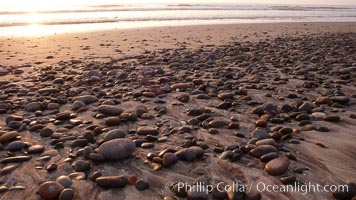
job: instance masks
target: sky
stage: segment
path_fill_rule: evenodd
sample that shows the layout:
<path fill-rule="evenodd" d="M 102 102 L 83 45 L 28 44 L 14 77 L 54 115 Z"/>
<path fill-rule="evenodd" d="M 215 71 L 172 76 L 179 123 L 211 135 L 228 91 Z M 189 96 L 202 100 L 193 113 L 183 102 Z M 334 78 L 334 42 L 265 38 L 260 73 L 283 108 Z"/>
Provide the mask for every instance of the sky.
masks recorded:
<path fill-rule="evenodd" d="M 217 0 L 10 0 L 12 1 L 6 0 L 0 0 L 0 6 L 7 5 L 16 5 L 21 6 L 21 4 L 25 5 L 44 4 L 48 5 L 52 4 L 53 5 L 68 4 L 97 3 L 113 4 L 128 3 L 190 3 L 194 2 L 203 3 L 211 2 L 224 3 L 249 3 L 272 4 L 309 4 L 332 5 L 356 5 L 356 0 L 247 0 L 249 1 L 243 0 L 223 0 L 225 1 Z"/>

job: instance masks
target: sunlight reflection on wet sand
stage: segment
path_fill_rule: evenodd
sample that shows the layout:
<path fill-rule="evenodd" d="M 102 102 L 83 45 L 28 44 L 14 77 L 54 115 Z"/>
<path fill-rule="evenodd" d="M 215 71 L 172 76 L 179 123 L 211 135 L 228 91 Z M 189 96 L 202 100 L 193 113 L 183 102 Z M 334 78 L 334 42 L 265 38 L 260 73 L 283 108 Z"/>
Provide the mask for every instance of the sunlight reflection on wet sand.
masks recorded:
<path fill-rule="evenodd" d="M 212 24 L 221 24 L 222 22 L 220 20 L 213 20 L 209 21 L 203 20 L 204 21 L 197 20 L 195 21 L 160 21 L 128 22 L 106 23 L 75 24 L 65 25 L 43 25 L 34 23 L 30 25 L 25 26 L 21 26 L 5 27 L 0 28 L 0 36 L 10 36 L 19 37 L 26 36 L 24 37 L 35 36 L 42 36 L 60 34 L 70 33 L 87 32 L 107 30 L 127 29 L 136 28 L 158 27 L 165 26 L 182 26 L 189 25 Z M 227 24 L 236 23 L 250 23 L 254 21 L 250 20 L 238 21 L 234 20 L 228 20 L 223 23 Z"/>

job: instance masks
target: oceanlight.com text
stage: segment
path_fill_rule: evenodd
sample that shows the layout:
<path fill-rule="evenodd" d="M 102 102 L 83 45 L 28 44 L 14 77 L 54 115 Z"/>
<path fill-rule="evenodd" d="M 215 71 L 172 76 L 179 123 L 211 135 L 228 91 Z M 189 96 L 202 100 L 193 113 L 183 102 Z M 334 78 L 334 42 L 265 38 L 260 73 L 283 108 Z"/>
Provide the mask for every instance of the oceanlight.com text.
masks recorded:
<path fill-rule="evenodd" d="M 210 193 L 214 190 L 221 192 L 227 192 L 231 191 L 238 192 L 249 192 L 252 190 L 256 190 L 259 192 L 294 192 L 304 194 L 310 193 L 327 192 L 348 192 L 348 185 L 337 185 L 329 184 L 323 185 L 315 183 L 315 184 L 309 182 L 305 183 L 296 182 L 288 185 L 268 184 L 261 182 L 254 182 L 247 185 L 236 182 L 234 182 L 231 184 L 227 184 L 224 182 L 220 182 L 214 185 L 210 185 L 203 182 L 197 182 L 193 184 L 190 184 L 186 182 L 178 182 L 176 186 L 179 191 L 182 190 L 186 191 L 193 190 L 199 192 Z M 172 192 L 172 189 L 168 183 L 166 186 L 166 190 Z"/>

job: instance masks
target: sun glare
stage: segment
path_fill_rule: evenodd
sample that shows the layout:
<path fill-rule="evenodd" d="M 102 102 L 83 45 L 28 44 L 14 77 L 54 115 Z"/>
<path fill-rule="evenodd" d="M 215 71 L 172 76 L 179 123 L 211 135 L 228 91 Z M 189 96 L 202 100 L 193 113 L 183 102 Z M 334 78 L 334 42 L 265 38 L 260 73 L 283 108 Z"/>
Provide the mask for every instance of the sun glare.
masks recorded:
<path fill-rule="evenodd" d="M 26 21 L 31 24 L 37 24 L 43 21 L 43 19 L 41 15 L 36 12 L 32 12 L 26 15 Z"/>
<path fill-rule="evenodd" d="M 65 1 L 63 2 L 59 1 L 53 2 L 55 1 L 41 0 L 30 0 L 32 1 L 26 0 L 19 0 L 21 1 L 4 2 L 4 6 L 14 10 L 28 12 L 37 12 L 47 10 L 58 10 L 65 7 L 70 2 Z"/>
<path fill-rule="evenodd" d="M 53 2 L 55 1 L 41 0 L 17 0 L 19 1 L 5 2 L 4 3 L 4 7 L 8 7 L 10 11 L 11 10 L 17 12 L 25 12 L 22 19 L 23 22 L 29 25 L 28 30 L 37 30 L 41 27 L 38 26 L 46 20 L 44 15 L 39 12 L 44 11 L 52 11 L 64 9 L 68 8 L 69 2 L 65 0 L 63 1 L 59 1 Z"/>

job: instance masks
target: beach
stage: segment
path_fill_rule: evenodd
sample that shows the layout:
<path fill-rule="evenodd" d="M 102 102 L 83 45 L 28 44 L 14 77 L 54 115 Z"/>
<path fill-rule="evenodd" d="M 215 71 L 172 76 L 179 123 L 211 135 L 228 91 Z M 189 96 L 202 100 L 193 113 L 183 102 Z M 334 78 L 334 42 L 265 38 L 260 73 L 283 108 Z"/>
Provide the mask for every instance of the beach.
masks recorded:
<path fill-rule="evenodd" d="M 284 23 L 222 24 L 136 28 L 26 37 L 0 37 L 0 189 L 0 199 L 179 199 L 351 199 L 356 199 L 356 137 L 355 133 L 356 123 L 356 64 L 355 60 L 356 22 L 295 22 Z M 291 191 L 262 191 L 262 185 L 291 185 L 300 184 L 347 186 L 348 191 Z M 199 183 L 216 187 L 220 183 L 226 186 L 235 182 L 250 187 L 244 191 L 207 191 L 197 187 L 185 187 Z"/>

